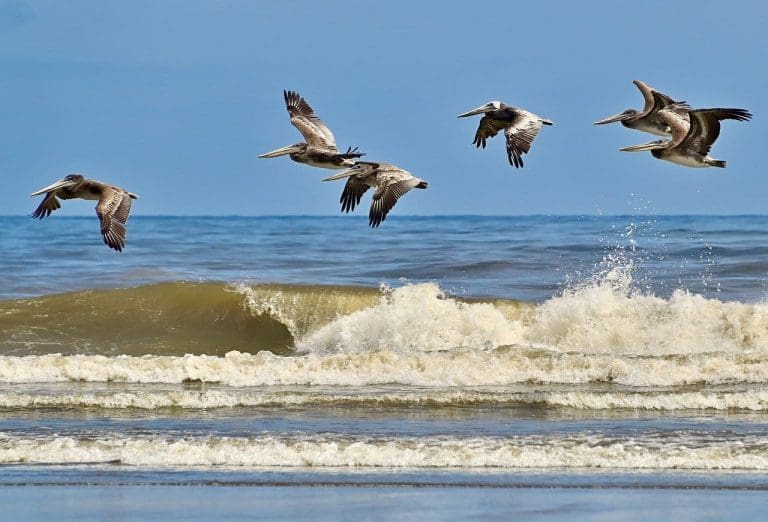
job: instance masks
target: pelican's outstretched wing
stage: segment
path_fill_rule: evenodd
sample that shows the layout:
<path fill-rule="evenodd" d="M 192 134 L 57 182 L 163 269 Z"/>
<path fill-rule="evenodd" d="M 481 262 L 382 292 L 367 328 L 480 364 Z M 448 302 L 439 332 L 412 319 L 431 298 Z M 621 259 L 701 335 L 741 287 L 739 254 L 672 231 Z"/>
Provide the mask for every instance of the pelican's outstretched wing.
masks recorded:
<path fill-rule="evenodd" d="M 509 123 L 508 121 L 495 119 L 489 115 L 485 115 L 480 121 L 473 142 L 478 148 L 481 147 L 486 148 L 486 139 L 496 136 L 498 132 L 506 128 Z"/>
<path fill-rule="evenodd" d="M 551 122 L 526 111 L 520 111 L 520 116 L 505 131 L 507 152 L 509 163 L 515 167 L 520 168 L 524 166 L 522 154 L 529 152 L 532 144 L 540 130 L 544 124 L 551 125 Z"/>
<path fill-rule="evenodd" d="M 378 227 L 386 218 L 389 212 L 400 198 L 414 187 L 427 188 L 427 182 L 412 176 L 408 171 L 399 170 L 392 172 L 380 172 L 377 176 L 377 186 L 373 196 L 369 214 L 369 225 L 372 227 Z"/>
<path fill-rule="evenodd" d="M 131 197 L 125 190 L 115 187 L 106 187 L 103 191 L 96 208 L 96 212 L 101 224 L 101 232 L 104 242 L 110 247 L 117 251 L 121 251 L 125 245 L 126 231 L 125 225 L 128 219 L 131 207 Z"/>
<path fill-rule="evenodd" d="M 346 213 L 352 211 L 360 202 L 363 195 L 369 188 L 367 184 L 353 176 L 348 178 L 340 198 L 341 210 Z"/>
<path fill-rule="evenodd" d="M 41 219 L 45 217 L 50 216 L 52 212 L 62 207 L 61 206 L 60 202 L 56 196 L 55 192 L 48 192 L 42 201 L 36 209 L 30 216 L 37 219 Z"/>
<path fill-rule="evenodd" d="M 284 91 L 284 96 L 286 108 L 290 115 L 291 122 L 299 131 L 310 146 L 316 146 L 336 150 L 335 138 L 331 131 L 318 116 L 314 112 L 311 106 L 298 93 L 291 91 Z"/>
<path fill-rule="evenodd" d="M 690 129 L 682 145 L 688 150 L 694 151 L 704 156 L 709 153 L 712 145 L 717 139 L 720 133 L 720 120 L 731 119 L 739 121 L 747 121 L 751 119 L 752 115 L 747 110 L 736 108 L 713 108 L 711 109 L 703 109 L 693 110 L 689 112 L 690 118 Z"/>
<path fill-rule="evenodd" d="M 635 79 L 633 82 L 640 91 L 644 99 L 644 107 L 640 114 L 642 116 L 646 116 L 667 106 L 676 103 L 673 99 L 665 94 L 661 93 L 643 82 Z"/>

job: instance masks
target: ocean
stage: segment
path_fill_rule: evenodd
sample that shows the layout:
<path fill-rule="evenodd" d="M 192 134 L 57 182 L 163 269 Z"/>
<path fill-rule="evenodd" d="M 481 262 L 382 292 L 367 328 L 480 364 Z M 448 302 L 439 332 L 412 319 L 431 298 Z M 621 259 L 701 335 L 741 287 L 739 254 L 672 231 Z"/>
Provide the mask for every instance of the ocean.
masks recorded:
<path fill-rule="evenodd" d="M 101 243 L 96 217 L 55 216 L 39 222 L 25 217 L 0 217 L 0 487 L 0 496 L 26 498 L 13 512 L 18 517 L 44 519 L 56 510 L 42 499 L 77 496 L 90 502 L 64 505 L 67 513 L 141 512 L 145 519 L 185 505 L 190 519 L 213 519 L 213 512 L 196 507 L 200 495 L 220 500 L 236 514 L 255 508 L 266 518 L 294 517 L 312 511 L 318 519 L 385 519 L 422 513 L 427 518 L 485 519 L 503 513 L 540 519 L 575 520 L 599 514 L 640 520 L 688 505 L 691 520 L 765 513 L 768 470 L 768 216 L 672 216 L 390 217 L 378 230 L 369 229 L 365 217 L 131 217 L 125 251 L 116 254 Z"/>

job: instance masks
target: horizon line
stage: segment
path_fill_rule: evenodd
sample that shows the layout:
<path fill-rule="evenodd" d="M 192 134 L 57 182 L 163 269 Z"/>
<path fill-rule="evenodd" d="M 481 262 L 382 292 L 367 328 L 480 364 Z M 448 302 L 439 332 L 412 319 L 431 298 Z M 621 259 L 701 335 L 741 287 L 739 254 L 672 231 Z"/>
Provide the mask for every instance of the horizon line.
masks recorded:
<path fill-rule="evenodd" d="M 492 218 L 507 217 L 625 217 L 638 216 L 647 217 L 651 216 L 658 217 L 768 217 L 768 212 L 764 213 L 637 213 L 539 213 L 517 214 L 399 214 L 388 218 L 449 218 L 474 217 Z M 132 214 L 130 218 L 181 218 L 185 217 L 196 218 L 333 218 L 356 219 L 368 219 L 368 216 L 361 215 L 327 214 Z M 85 213 L 83 214 L 57 215 L 57 219 L 93 217 L 94 213 Z M 0 214 L 0 218 L 30 218 L 30 214 Z"/>

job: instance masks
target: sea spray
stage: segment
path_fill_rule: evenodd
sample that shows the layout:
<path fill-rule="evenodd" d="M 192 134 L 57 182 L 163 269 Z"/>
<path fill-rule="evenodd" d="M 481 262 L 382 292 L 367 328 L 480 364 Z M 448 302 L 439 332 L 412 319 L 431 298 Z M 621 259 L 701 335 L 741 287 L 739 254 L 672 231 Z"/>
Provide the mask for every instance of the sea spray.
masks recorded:
<path fill-rule="evenodd" d="M 446 296 L 435 283 L 408 285 L 394 289 L 384 288 L 379 301 L 376 305 L 338 318 L 300 341 L 296 345 L 299 352 L 325 353 L 388 351 L 403 353 L 460 350 L 472 349 L 477 350 L 491 349 L 521 341 L 523 324 L 519 321 L 510 320 L 497 308 L 489 303 L 465 303 Z"/>
<path fill-rule="evenodd" d="M 659 355 L 723 352 L 743 353 L 756 350 L 762 352 L 768 350 L 768 307 L 764 304 L 747 304 L 709 299 L 680 290 L 675 291 L 668 300 L 642 293 L 632 286 L 631 267 L 619 267 L 611 270 L 601 279 L 566 290 L 562 295 L 551 299 L 539 306 L 525 333 L 526 342 L 545 345 L 562 350 L 589 353 Z"/>

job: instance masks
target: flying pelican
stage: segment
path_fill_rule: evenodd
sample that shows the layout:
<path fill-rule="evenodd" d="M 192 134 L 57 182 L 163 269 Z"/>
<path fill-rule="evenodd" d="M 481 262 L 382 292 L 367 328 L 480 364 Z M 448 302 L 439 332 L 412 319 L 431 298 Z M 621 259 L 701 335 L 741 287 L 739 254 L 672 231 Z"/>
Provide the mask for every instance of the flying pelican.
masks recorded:
<path fill-rule="evenodd" d="M 331 181 L 344 178 L 348 178 L 340 199 L 342 212 L 349 213 L 360 203 L 363 194 L 370 188 L 375 188 L 369 213 L 369 225 L 374 228 L 379 226 L 385 219 L 397 200 L 413 188 L 426 189 L 429 183 L 414 176 L 409 172 L 392 164 L 362 161 L 358 161 L 351 167 L 337 174 L 324 178 L 323 181 Z"/>
<path fill-rule="evenodd" d="M 353 159 L 365 155 L 358 152 L 358 149 L 349 147 L 345 153 L 340 153 L 336 145 L 334 136 L 330 130 L 319 117 L 317 117 L 310 105 L 298 93 L 291 91 L 284 91 L 284 98 L 291 122 L 299 131 L 306 141 L 290 145 L 262 154 L 259 158 L 271 158 L 289 154 L 293 161 L 317 167 L 332 169 L 340 169 L 354 165 Z"/>
<path fill-rule="evenodd" d="M 529 152 L 532 143 L 543 125 L 553 125 L 553 122 L 523 109 L 509 106 L 499 101 L 491 101 L 482 106 L 459 115 L 459 118 L 466 117 L 483 113 L 473 142 L 476 146 L 485 148 L 487 138 L 495 136 L 503 128 L 506 139 L 506 145 L 509 164 L 520 169 L 524 165 L 522 155 Z"/>
<path fill-rule="evenodd" d="M 633 83 L 637 86 L 644 98 L 645 102 L 642 112 L 634 109 L 628 109 L 618 114 L 605 118 L 593 123 L 599 125 L 620 121 L 623 126 L 660 136 L 669 136 L 671 132 L 668 125 L 659 119 L 658 112 L 663 109 L 673 105 L 675 111 L 685 116 L 690 108 L 685 102 L 677 102 L 668 96 L 659 92 L 641 81 L 635 79 Z"/>
<path fill-rule="evenodd" d="M 659 111 L 659 116 L 670 128 L 672 132 L 672 140 L 659 140 L 644 144 L 621 148 L 620 151 L 639 151 L 650 150 L 655 158 L 667 160 L 688 167 L 712 167 L 726 168 L 726 161 L 714 159 L 708 155 L 712 145 L 717 139 L 720 132 L 720 120 L 731 119 L 739 121 L 748 121 L 753 117 L 747 110 L 736 108 L 721 108 L 699 109 L 688 111 L 689 121 L 682 117 L 672 108 Z"/>
<path fill-rule="evenodd" d="M 45 197 L 35 211 L 30 216 L 34 218 L 42 219 L 61 207 L 58 197 L 65 200 L 78 198 L 88 200 L 98 200 L 96 212 L 101 224 L 101 232 L 104 242 L 111 248 L 117 251 L 121 251 L 125 245 L 126 230 L 125 226 L 131 207 L 131 199 L 138 199 L 138 195 L 128 192 L 122 188 L 106 184 L 98 181 L 86 179 L 82 175 L 70 174 L 64 178 L 46 187 L 32 193 L 31 197 L 45 193 Z"/>

